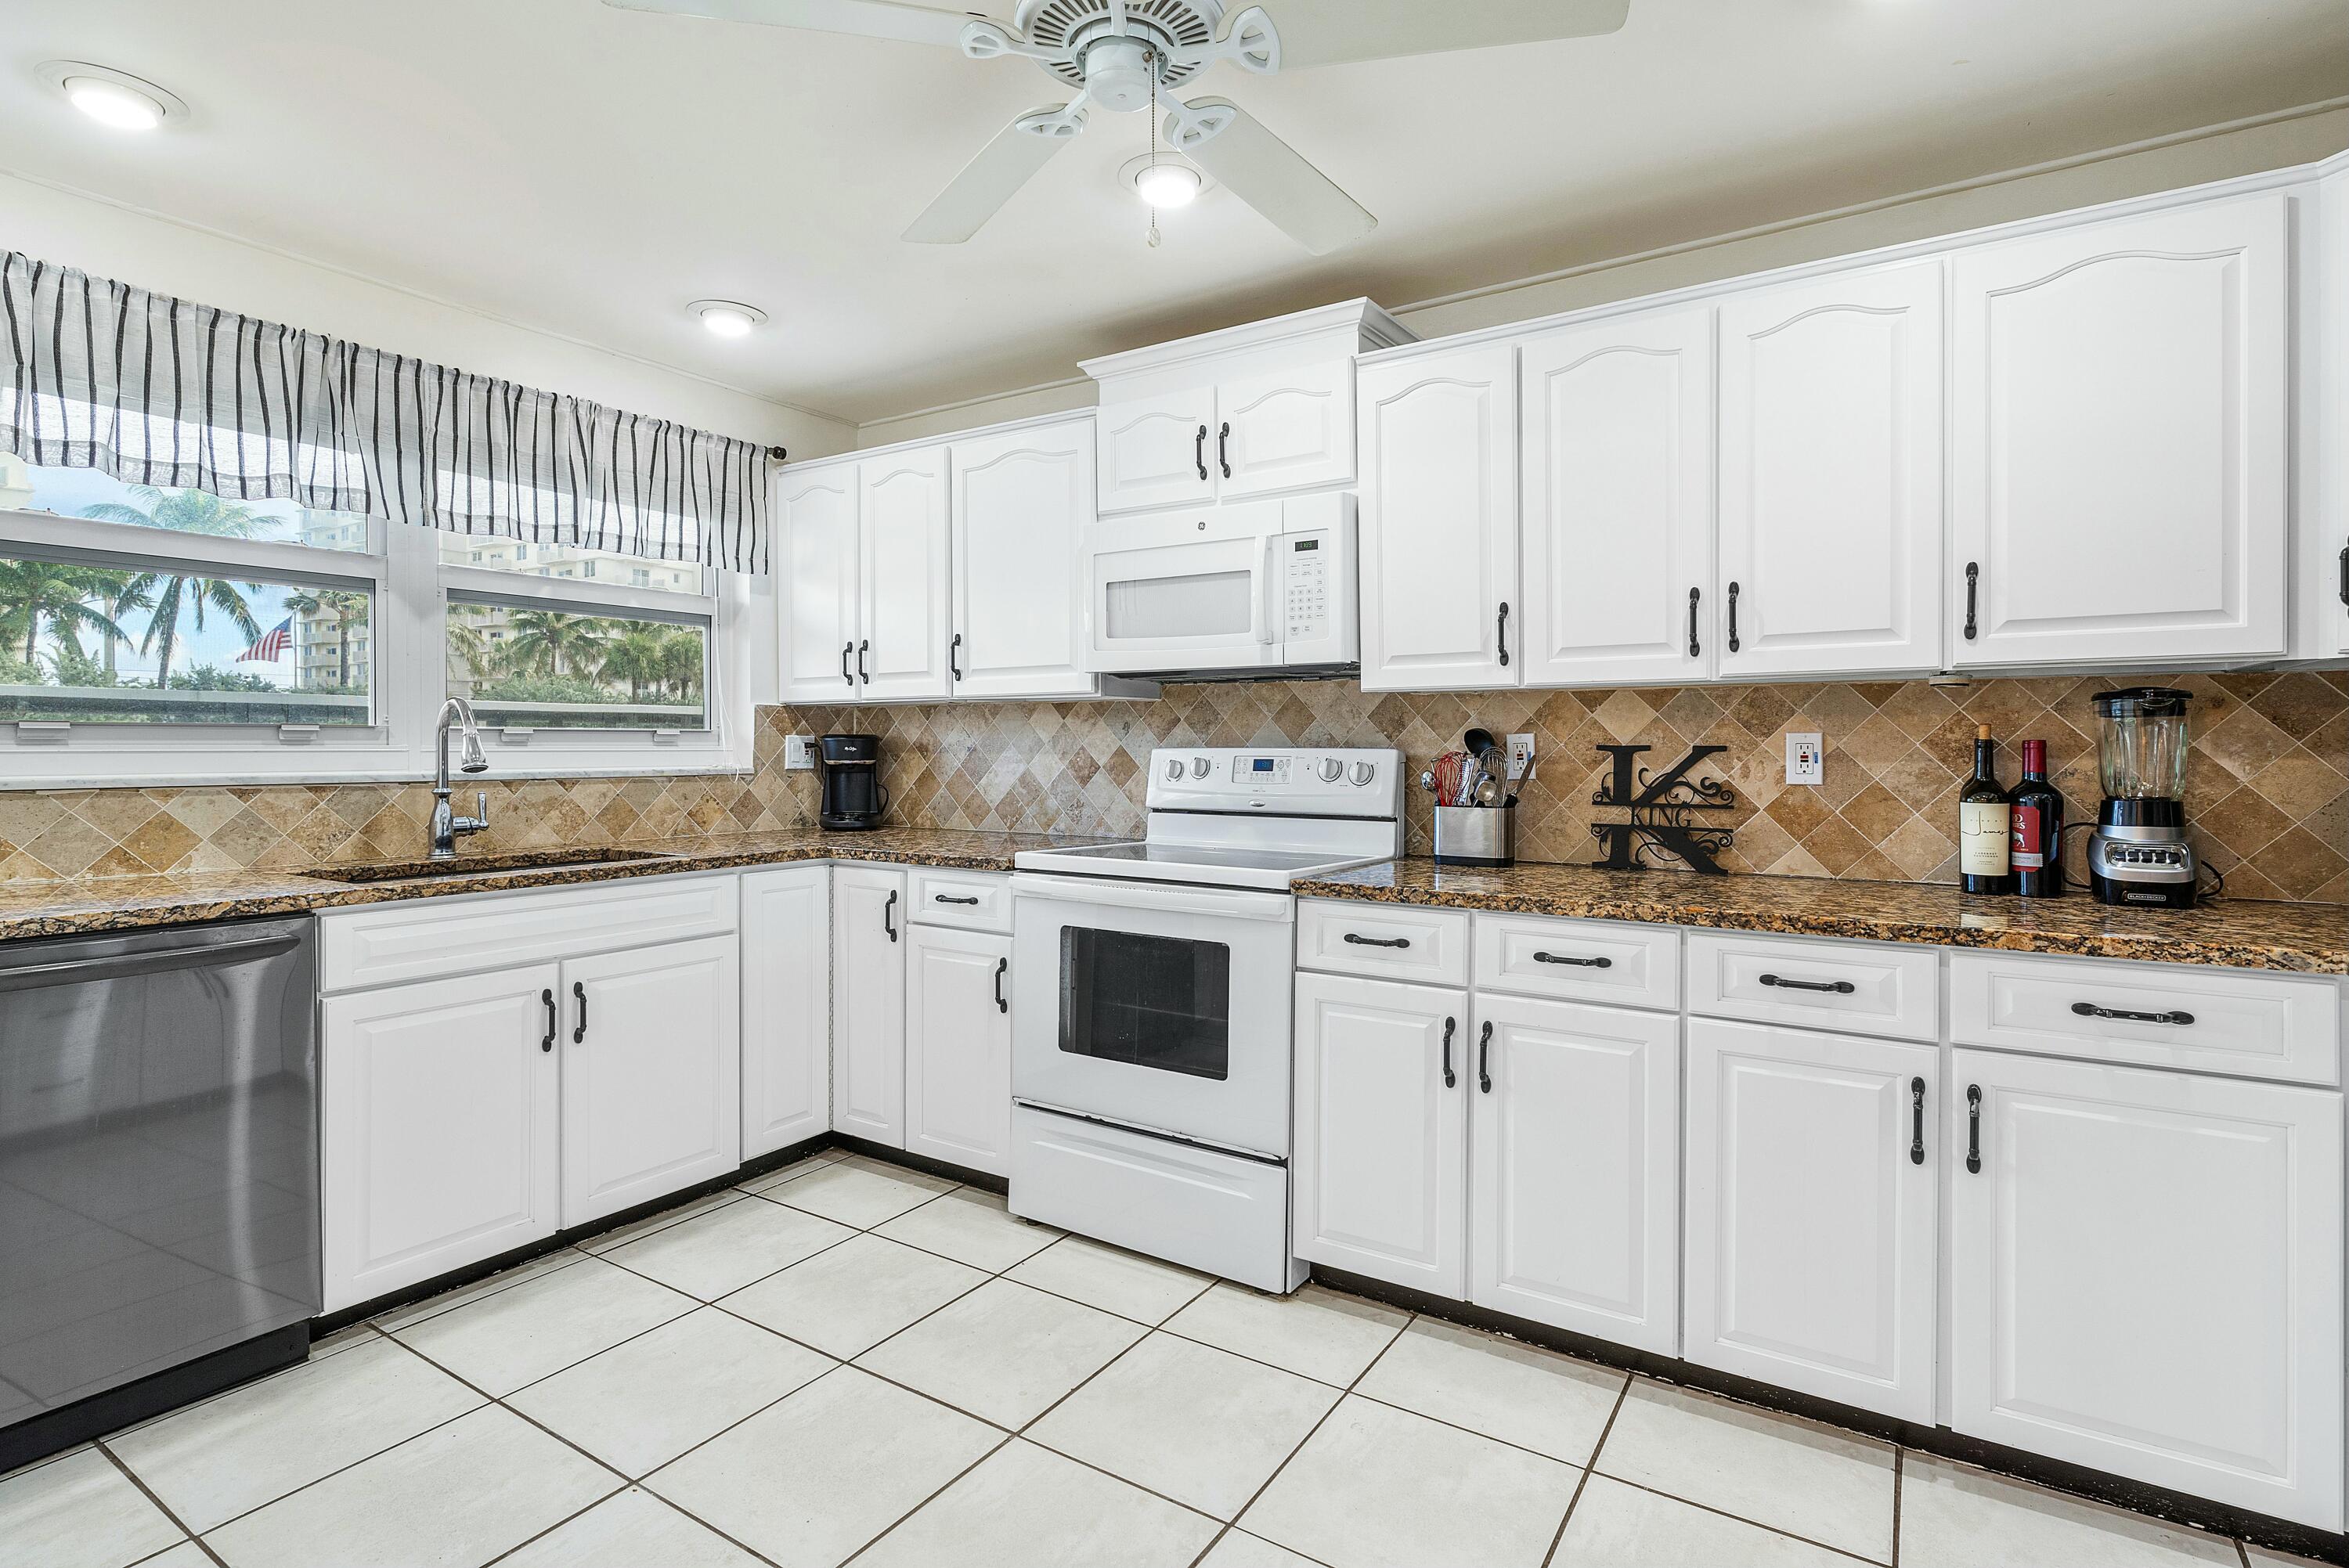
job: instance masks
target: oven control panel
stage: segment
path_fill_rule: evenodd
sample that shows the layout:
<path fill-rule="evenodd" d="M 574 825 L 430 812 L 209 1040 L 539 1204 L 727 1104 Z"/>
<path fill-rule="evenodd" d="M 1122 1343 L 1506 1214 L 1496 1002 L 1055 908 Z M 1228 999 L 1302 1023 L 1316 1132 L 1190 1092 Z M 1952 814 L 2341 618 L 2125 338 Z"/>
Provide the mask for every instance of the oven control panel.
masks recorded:
<path fill-rule="evenodd" d="M 1400 814 L 1402 760 L 1399 751 L 1381 748 L 1163 748 L 1153 752 L 1148 802 L 1151 810 L 1272 810 L 1293 814 L 1384 816 Z"/>

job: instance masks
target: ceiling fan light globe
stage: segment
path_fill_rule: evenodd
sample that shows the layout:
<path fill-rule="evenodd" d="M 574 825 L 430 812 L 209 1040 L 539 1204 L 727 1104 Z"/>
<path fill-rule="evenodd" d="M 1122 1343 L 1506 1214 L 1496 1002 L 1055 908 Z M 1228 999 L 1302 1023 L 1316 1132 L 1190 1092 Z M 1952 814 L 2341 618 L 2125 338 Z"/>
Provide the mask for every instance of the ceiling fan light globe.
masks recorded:
<path fill-rule="evenodd" d="M 1175 209 L 1188 206 L 1201 192 L 1202 180 L 1196 171 L 1182 164 L 1162 163 L 1143 170 L 1134 178 L 1136 192 L 1153 208 Z"/>
<path fill-rule="evenodd" d="M 85 115 L 110 128 L 126 130 L 151 130 L 160 127 L 164 118 L 164 107 L 156 100 L 122 85 L 98 77 L 78 77 L 67 79 L 63 86 L 69 101 Z"/>
<path fill-rule="evenodd" d="M 739 339 L 748 335 L 766 319 L 765 313 L 753 306 L 729 300 L 700 300 L 693 303 L 688 309 L 712 335 L 727 339 Z"/>

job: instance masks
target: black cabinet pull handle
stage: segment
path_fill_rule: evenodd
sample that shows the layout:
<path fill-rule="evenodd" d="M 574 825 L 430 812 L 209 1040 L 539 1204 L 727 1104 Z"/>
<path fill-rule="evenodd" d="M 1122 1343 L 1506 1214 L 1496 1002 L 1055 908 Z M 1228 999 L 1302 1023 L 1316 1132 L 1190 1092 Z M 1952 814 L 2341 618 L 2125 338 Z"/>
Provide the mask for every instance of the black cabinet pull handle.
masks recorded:
<path fill-rule="evenodd" d="M 1733 653 L 1739 652 L 1741 646 L 1737 624 L 1737 610 L 1741 586 L 1737 582 L 1731 582 L 1727 588 L 1727 650 Z"/>
<path fill-rule="evenodd" d="M 2349 545 L 2344 545 L 2339 556 L 2339 597 L 2344 605 L 2349 605 Z"/>
<path fill-rule="evenodd" d="M 1966 610 L 1963 635 L 1967 640 L 1975 640 L 1977 636 L 1977 605 L 1980 568 L 1978 562 L 1969 562 L 1966 568 L 1967 589 Z"/>
<path fill-rule="evenodd" d="M 1970 1085 L 1967 1091 L 1969 1127 L 1968 1152 L 1966 1164 L 1969 1173 L 1979 1173 L 1981 1170 L 1981 1149 L 1980 1145 L 1982 1091 L 1978 1085 Z"/>
<path fill-rule="evenodd" d="M 1450 1016 L 1444 1019 L 1442 1046 L 1443 1078 L 1444 1086 L 1448 1088 L 1456 1087 L 1456 1077 L 1452 1063 L 1452 1046 L 1457 1020 Z"/>
<path fill-rule="evenodd" d="M 1489 1047 L 1494 1027 L 1490 1019 L 1482 1024 L 1479 1042 L 1477 1068 L 1480 1092 L 1490 1094 L 1492 1088 L 1492 1081 L 1489 1075 L 1488 1067 Z"/>
<path fill-rule="evenodd" d="M 1840 980 L 1828 982 L 1806 981 L 1782 977 L 1774 974 L 1764 974 L 1758 978 L 1764 986 L 1846 995 L 1854 993 L 1857 989 L 1853 982 Z"/>
<path fill-rule="evenodd" d="M 2071 1011 L 2075 1015 L 2113 1020 L 2139 1022 L 2176 1026 L 2191 1026 L 2195 1021 L 2195 1016 L 2189 1012 L 2178 1010 L 2153 1013 L 2108 1008 L 2085 1002 L 2072 1004 Z"/>
<path fill-rule="evenodd" d="M 577 1023 L 572 1036 L 574 1045 L 583 1043 L 587 1030 L 587 1006 L 584 983 L 574 982 L 572 987 L 577 1009 Z"/>
<path fill-rule="evenodd" d="M 1342 941 L 1349 944 L 1390 948 L 1408 948 L 1411 944 L 1408 938 L 1381 939 L 1363 936 L 1350 932 L 1343 934 Z"/>
<path fill-rule="evenodd" d="M 1197 428 L 1195 444 L 1195 464 L 1199 480 L 1205 481 L 1209 478 L 1204 453 L 1205 443 L 1207 432 L 1207 426 L 1202 422 Z"/>
<path fill-rule="evenodd" d="M 1909 1155 L 1912 1163 L 1921 1165 L 1925 1160 L 1924 1139 L 1924 1106 L 1926 1088 L 1925 1080 L 1920 1077 L 1912 1077 L 1910 1087 L 1912 1101 L 1912 1140 Z"/>
<path fill-rule="evenodd" d="M 552 988 L 544 988 L 542 993 L 542 998 L 546 1013 L 546 1030 L 541 1047 L 543 1052 L 550 1052 L 554 1049 L 558 1026 L 557 1009 L 554 993 Z"/>
<path fill-rule="evenodd" d="M 958 651 L 964 640 L 963 634 L 957 632 L 951 640 L 949 652 L 950 676 L 952 679 L 958 682 L 963 678 L 958 661 Z"/>
<path fill-rule="evenodd" d="M 856 682 L 850 666 L 850 662 L 854 651 L 854 644 L 852 642 L 843 644 L 843 676 L 844 683 L 848 684 L 853 687 Z"/>
<path fill-rule="evenodd" d="M 1008 1002 L 1003 993 L 1003 982 L 1008 971 L 1009 958 L 999 958 L 994 980 L 994 999 L 999 1013 L 1008 1014 Z"/>
<path fill-rule="evenodd" d="M 1503 601 L 1498 607 L 1496 621 L 1496 636 L 1498 646 L 1498 664 L 1505 668 L 1511 662 L 1506 645 L 1506 624 L 1509 614 L 1509 604 Z"/>
<path fill-rule="evenodd" d="M 1688 654 L 1692 659 L 1700 656 L 1701 650 L 1699 637 L 1698 619 L 1701 593 L 1700 589 L 1693 587 L 1689 591 L 1688 604 Z"/>
<path fill-rule="evenodd" d="M 956 896 L 940 893 L 934 895 L 934 903 L 945 904 L 965 905 L 977 906 L 982 902 L 978 896 Z"/>
<path fill-rule="evenodd" d="M 1223 479 L 1228 480 L 1233 476 L 1228 458 L 1228 438 L 1232 428 L 1228 422 L 1223 422 L 1220 427 L 1218 437 L 1218 462 Z"/>
<path fill-rule="evenodd" d="M 898 902 L 899 893 L 894 890 L 889 894 L 885 903 L 884 917 L 885 931 L 893 944 L 898 941 L 898 933 L 894 924 L 894 911 Z"/>
<path fill-rule="evenodd" d="M 1599 968 L 1603 969 L 1611 967 L 1612 959 L 1605 956 L 1585 957 L 1537 951 L 1532 956 L 1536 963 Z"/>

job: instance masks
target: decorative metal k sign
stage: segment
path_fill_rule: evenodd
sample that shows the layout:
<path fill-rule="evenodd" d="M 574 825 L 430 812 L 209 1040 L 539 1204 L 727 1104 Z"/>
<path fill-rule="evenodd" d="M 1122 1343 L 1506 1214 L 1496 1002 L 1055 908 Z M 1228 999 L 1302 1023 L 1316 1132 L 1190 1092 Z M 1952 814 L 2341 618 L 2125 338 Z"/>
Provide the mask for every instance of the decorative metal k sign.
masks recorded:
<path fill-rule="evenodd" d="M 1690 816 L 1691 811 L 1731 809 L 1737 803 L 1731 789 L 1717 779 L 1692 779 L 1690 771 L 1709 758 L 1728 749 L 1721 745 L 1695 745 L 1677 765 L 1657 777 L 1634 760 L 1651 748 L 1646 746 L 1602 745 L 1596 748 L 1614 758 L 1609 784 L 1592 797 L 1594 806 L 1628 809 L 1629 822 L 1592 824 L 1591 835 L 1609 850 L 1607 859 L 1591 863 L 1599 868 L 1623 871 L 1651 870 L 1675 861 L 1700 873 L 1726 874 L 1713 856 L 1733 843 L 1733 829 L 1699 825 Z"/>

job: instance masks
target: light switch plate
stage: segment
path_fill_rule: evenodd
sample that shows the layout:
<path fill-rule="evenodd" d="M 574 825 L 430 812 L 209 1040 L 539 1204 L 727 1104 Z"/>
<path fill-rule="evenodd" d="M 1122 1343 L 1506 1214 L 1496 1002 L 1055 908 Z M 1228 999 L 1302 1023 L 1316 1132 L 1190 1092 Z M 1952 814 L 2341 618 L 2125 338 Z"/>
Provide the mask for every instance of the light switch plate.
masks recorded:
<path fill-rule="evenodd" d="M 784 738 L 784 766 L 786 770 L 812 770 L 816 766 L 814 737 L 791 734 Z"/>
<path fill-rule="evenodd" d="M 1786 737 L 1785 782 L 1789 785 L 1818 786 L 1823 783 L 1823 736 L 1816 733 L 1789 733 Z"/>
<path fill-rule="evenodd" d="M 1535 753 L 1536 737 L 1529 733 L 1517 733 L 1507 736 L 1507 777 L 1510 781 L 1516 781 L 1524 777 Z"/>

